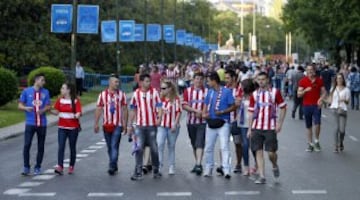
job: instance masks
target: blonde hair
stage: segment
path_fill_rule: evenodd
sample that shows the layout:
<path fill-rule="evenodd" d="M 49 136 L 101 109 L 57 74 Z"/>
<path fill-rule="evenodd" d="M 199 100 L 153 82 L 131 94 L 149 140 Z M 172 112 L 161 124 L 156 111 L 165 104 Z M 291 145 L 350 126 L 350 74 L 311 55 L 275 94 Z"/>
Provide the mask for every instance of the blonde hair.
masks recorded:
<path fill-rule="evenodd" d="M 163 79 L 165 80 L 162 80 L 161 84 L 166 84 L 167 86 L 170 90 L 168 94 L 169 95 L 167 95 L 170 100 L 170 101 L 174 101 L 178 96 L 177 86 L 171 81 L 167 79 Z M 165 97 L 162 93 L 161 97 Z"/>

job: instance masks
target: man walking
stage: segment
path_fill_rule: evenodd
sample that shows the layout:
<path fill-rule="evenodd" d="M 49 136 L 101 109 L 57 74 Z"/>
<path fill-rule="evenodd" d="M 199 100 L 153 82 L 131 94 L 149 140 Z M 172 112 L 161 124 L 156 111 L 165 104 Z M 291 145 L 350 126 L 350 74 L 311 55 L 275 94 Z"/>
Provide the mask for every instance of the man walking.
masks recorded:
<path fill-rule="evenodd" d="M 30 150 L 32 142 L 33 137 L 36 132 L 37 138 L 38 149 L 36 163 L 34 170 L 34 175 L 41 175 L 41 166 L 43 158 L 44 152 L 44 148 L 46 135 L 47 121 L 45 113 L 51 109 L 49 91 L 43 87 L 45 83 L 45 78 L 44 74 L 37 74 L 34 78 L 34 85 L 25 89 L 21 94 L 18 105 L 19 109 L 25 112 L 26 123 L 25 127 L 25 131 L 24 135 L 25 139 L 23 150 L 24 169 L 23 170 L 22 175 L 26 176 L 30 174 Z"/>
<path fill-rule="evenodd" d="M 122 127 L 127 124 L 128 113 L 126 99 L 126 95 L 123 91 L 119 90 L 119 79 L 117 75 L 113 74 L 109 78 L 109 87 L 105 90 L 100 93 L 97 102 L 97 107 L 95 113 L 95 122 L 94 129 L 95 133 L 99 133 L 99 125 L 98 125 L 101 114 L 103 114 L 103 127 L 104 137 L 107 145 L 109 160 L 109 164 L 108 175 L 114 175 L 118 170 L 118 163 L 119 148 L 121 137 L 122 132 L 126 133 L 127 130 Z"/>
<path fill-rule="evenodd" d="M 306 69 L 306 76 L 302 78 L 299 82 L 298 90 L 297 93 L 298 97 L 303 97 L 303 107 L 307 131 L 308 141 L 308 146 L 306 150 L 308 152 L 313 152 L 314 150 L 317 152 L 321 151 L 320 143 L 319 142 L 321 119 L 321 107 L 325 98 L 327 94 L 326 90 L 323 83 L 322 79 L 316 76 L 315 66 L 309 65 Z M 315 145 L 313 142 L 313 132 L 312 128 L 314 123 L 315 129 Z"/>
<path fill-rule="evenodd" d="M 297 95 L 298 85 L 299 81 L 304 77 L 304 69 L 302 66 L 298 66 L 297 71 L 295 74 L 293 74 L 291 78 L 293 86 L 293 94 L 295 94 L 294 97 L 293 101 L 294 103 L 292 113 L 292 117 L 294 120 L 296 112 L 298 107 L 299 107 L 299 119 L 302 120 L 303 120 L 303 110 L 302 101 L 302 97 L 298 97 Z"/>
<path fill-rule="evenodd" d="M 79 61 L 77 61 L 76 65 L 75 69 L 76 68 L 75 72 L 76 72 L 75 76 L 76 80 L 76 88 L 78 95 L 82 96 L 83 86 L 83 81 L 85 77 L 84 70 Z"/>
<path fill-rule="evenodd" d="M 230 179 L 230 152 L 229 148 L 230 126 L 230 113 L 236 109 L 235 102 L 233 95 L 231 90 L 220 85 L 220 79 L 219 75 L 215 72 L 211 72 L 208 77 L 208 84 L 211 89 L 209 91 L 205 99 L 205 103 L 207 106 L 203 108 L 203 118 L 207 119 L 207 123 L 205 141 L 205 146 L 206 166 L 204 176 L 208 177 L 212 176 L 212 170 L 214 166 L 214 149 L 217 137 L 220 136 L 220 143 L 222 159 L 222 165 L 225 176 L 226 179 Z"/>
<path fill-rule="evenodd" d="M 187 117 L 187 127 L 189 136 L 193 150 L 194 155 L 195 159 L 195 165 L 191 172 L 201 176 L 203 170 L 202 161 L 205 143 L 205 133 L 206 125 L 205 121 L 202 117 L 202 110 L 206 107 L 204 101 L 208 90 L 204 86 L 204 74 L 200 72 L 194 75 L 193 85 L 185 90 L 183 96 L 183 109 L 188 112 Z"/>
<path fill-rule="evenodd" d="M 277 134 L 281 131 L 286 112 L 286 103 L 284 101 L 280 90 L 269 86 L 269 78 L 266 72 L 260 72 L 257 78 L 257 83 L 259 84 L 259 88 L 255 91 L 254 91 L 250 97 L 250 102 L 248 110 L 249 112 L 249 124 L 248 137 L 251 137 L 251 147 L 253 151 L 256 151 L 256 159 L 259 175 L 259 176 L 255 181 L 256 184 L 266 184 L 265 173 L 264 149 L 268 152 L 270 161 L 272 162 L 274 177 L 278 178 L 280 174 L 279 167 L 277 163 L 277 155 L 278 145 Z M 280 115 L 277 122 L 277 108 L 280 108 Z"/>
<path fill-rule="evenodd" d="M 153 173 L 154 178 L 160 178 L 161 174 L 159 171 L 159 161 L 158 148 L 156 140 L 157 126 L 160 125 L 160 119 L 157 117 L 162 115 L 160 114 L 162 105 L 161 100 L 158 93 L 156 89 L 150 87 L 151 81 L 150 75 L 146 74 L 142 74 L 140 77 L 140 85 L 141 87 L 136 90 L 133 95 L 130 102 L 130 110 L 128 128 L 128 132 L 131 133 L 135 132 L 135 138 L 134 142 L 136 142 L 138 149 L 135 155 L 135 169 L 134 174 L 131 178 L 131 180 L 138 180 L 142 179 L 143 155 L 145 144 L 149 145 L 151 152 L 151 156 L 153 167 Z M 159 116 L 156 110 L 159 109 Z M 133 126 L 136 126 L 135 131 Z"/>

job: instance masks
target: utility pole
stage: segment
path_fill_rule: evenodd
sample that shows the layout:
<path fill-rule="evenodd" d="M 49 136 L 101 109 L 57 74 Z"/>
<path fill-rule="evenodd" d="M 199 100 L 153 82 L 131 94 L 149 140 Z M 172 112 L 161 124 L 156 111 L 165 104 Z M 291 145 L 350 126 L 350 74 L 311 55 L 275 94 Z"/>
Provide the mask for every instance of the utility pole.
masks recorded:
<path fill-rule="evenodd" d="M 162 29 L 161 33 L 162 37 L 161 38 L 161 61 L 163 65 L 165 60 L 164 55 L 164 33 L 163 35 L 164 31 L 163 32 L 164 28 L 163 30 L 164 20 L 164 0 L 161 0 L 161 15 L 160 13 L 161 17 L 161 31 Z"/>
<path fill-rule="evenodd" d="M 119 37 L 120 33 L 119 26 L 119 0 L 116 0 L 116 27 L 117 33 L 116 38 L 117 36 L 116 43 L 116 55 L 117 69 L 117 73 L 119 76 L 121 71 L 120 56 L 120 50 Z"/>
<path fill-rule="evenodd" d="M 177 13 L 177 0 L 175 0 L 174 9 L 174 28 L 175 26 L 174 31 L 175 36 L 174 43 L 174 62 L 178 61 L 177 60 L 177 47 L 176 40 L 177 42 L 176 34 L 176 30 L 175 32 L 176 28 L 176 24 L 177 20 L 176 21 Z"/>
<path fill-rule="evenodd" d="M 75 67 L 76 63 L 76 41 L 77 23 L 77 0 L 73 0 L 73 17 L 72 26 L 71 43 L 71 61 L 70 63 L 72 71 L 74 74 L 71 79 L 71 81 L 75 83 L 75 75 L 76 71 Z"/>
<path fill-rule="evenodd" d="M 148 7 L 147 2 L 148 4 L 148 0 L 144 0 L 144 16 L 145 14 L 144 19 L 144 59 L 147 66 L 148 62 L 147 47 L 146 35 L 147 31 L 147 21 Z"/>

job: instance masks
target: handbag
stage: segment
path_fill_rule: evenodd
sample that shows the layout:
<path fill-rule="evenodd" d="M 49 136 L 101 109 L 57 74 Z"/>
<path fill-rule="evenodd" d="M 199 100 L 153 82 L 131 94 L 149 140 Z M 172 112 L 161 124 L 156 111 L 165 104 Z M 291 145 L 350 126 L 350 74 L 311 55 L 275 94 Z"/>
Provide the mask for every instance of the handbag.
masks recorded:
<path fill-rule="evenodd" d="M 107 124 L 103 124 L 103 130 L 105 133 L 112 134 L 115 130 L 116 126 L 112 123 L 105 123 Z"/>
<path fill-rule="evenodd" d="M 209 127 L 210 128 L 215 129 L 220 128 L 225 124 L 225 120 L 218 118 L 214 118 L 216 119 L 208 119 L 206 120 Z"/>

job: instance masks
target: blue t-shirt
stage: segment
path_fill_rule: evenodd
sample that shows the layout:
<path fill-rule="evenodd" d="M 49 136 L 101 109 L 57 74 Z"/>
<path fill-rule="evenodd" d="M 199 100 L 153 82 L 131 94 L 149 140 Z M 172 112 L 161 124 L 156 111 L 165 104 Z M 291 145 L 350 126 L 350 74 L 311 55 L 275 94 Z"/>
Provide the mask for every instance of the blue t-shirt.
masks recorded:
<path fill-rule="evenodd" d="M 23 103 L 26 107 L 33 107 L 33 111 L 29 112 L 25 111 L 26 123 L 26 125 L 41 126 L 46 126 L 47 122 L 45 113 L 41 115 L 36 114 L 36 112 L 44 108 L 45 106 L 50 105 L 50 100 L 49 91 L 46 89 L 42 88 L 37 91 L 33 87 L 29 87 L 25 89 L 24 89 L 20 97 L 19 102 Z"/>
<path fill-rule="evenodd" d="M 219 92 L 213 89 L 210 89 L 205 99 L 205 104 L 210 106 L 209 111 L 209 117 L 213 119 L 218 118 L 224 119 L 225 121 L 229 122 L 230 120 L 230 113 L 228 113 L 218 116 L 215 113 L 216 109 L 216 105 L 218 94 Z M 217 111 L 221 111 L 225 110 L 234 104 L 235 102 L 232 92 L 233 91 L 227 88 L 221 87 L 219 91 L 221 91 L 221 95 L 219 105 Z"/>

